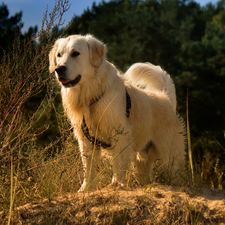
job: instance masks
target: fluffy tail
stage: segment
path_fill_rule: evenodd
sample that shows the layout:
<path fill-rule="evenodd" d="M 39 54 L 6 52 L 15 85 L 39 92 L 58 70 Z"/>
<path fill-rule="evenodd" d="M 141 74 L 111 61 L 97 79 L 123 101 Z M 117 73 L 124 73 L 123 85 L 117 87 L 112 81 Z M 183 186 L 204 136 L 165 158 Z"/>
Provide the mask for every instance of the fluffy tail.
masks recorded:
<path fill-rule="evenodd" d="M 154 91 L 160 91 L 165 92 L 168 96 L 171 102 L 174 113 L 176 110 L 176 98 L 175 87 L 171 78 L 170 75 L 165 72 L 160 66 L 156 66 L 149 63 L 136 63 L 131 66 L 128 70 L 125 75 L 128 82 L 132 84 L 134 86 L 139 87 L 143 89 Z"/>

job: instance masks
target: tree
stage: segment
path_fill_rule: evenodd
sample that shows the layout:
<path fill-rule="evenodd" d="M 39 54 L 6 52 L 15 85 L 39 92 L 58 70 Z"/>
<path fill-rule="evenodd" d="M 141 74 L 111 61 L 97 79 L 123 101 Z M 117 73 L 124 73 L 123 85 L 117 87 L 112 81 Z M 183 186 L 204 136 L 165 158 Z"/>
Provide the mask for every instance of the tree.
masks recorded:
<path fill-rule="evenodd" d="M 9 12 L 7 7 L 3 2 L 2 5 L 0 7 L 0 46 L 1 50 L 5 50 L 6 50 L 9 48 L 11 48 L 16 35 L 16 33 L 20 33 L 20 31 L 23 25 L 21 22 L 22 14 L 22 12 L 17 13 L 13 16 L 9 17 Z M 37 33 L 37 26 L 34 27 L 30 27 L 27 32 L 26 31 L 24 35 L 21 34 L 21 39 L 28 38 Z M 2 51 L 0 51 L 0 59 L 3 55 Z"/>

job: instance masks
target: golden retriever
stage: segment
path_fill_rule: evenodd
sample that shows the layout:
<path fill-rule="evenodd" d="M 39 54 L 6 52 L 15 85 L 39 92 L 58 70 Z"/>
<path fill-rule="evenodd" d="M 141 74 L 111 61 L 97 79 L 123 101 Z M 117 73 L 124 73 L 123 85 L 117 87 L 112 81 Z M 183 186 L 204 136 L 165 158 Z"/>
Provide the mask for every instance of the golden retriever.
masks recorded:
<path fill-rule="evenodd" d="M 107 46 L 91 35 L 72 35 L 66 38 L 61 38 L 56 41 L 49 55 L 50 65 L 49 67 L 50 73 L 54 72 L 61 86 L 61 90 L 63 105 L 66 113 L 74 129 L 74 133 L 78 141 L 84 169 L 84 181 L 79 191 L 83 191 L 96 186 L 96 177 L 99 171 L 100 165 L 101 151 L 103 149 L 113 157 L 113 174 L 112 183 L 123 186 L 126 181 L 126 173 L 132 164 L 135 169 L 138 177 L 141 183 L 145 184 L 150 181 L 154 162 L 160 160 L 165 165 L 169 165 L 174 172 L 178 171 L 180 167 L 184 162 L 185 149 L 184 126 L 182 121 L 176 113 L 176 99 L 175 88 L 173 82 L 168 74 L 158 66 L 155 66 L 149 63 L 137 63 L 131 66 L 125 74 L 121 75 L 114 65 L 106 60 Z"/>

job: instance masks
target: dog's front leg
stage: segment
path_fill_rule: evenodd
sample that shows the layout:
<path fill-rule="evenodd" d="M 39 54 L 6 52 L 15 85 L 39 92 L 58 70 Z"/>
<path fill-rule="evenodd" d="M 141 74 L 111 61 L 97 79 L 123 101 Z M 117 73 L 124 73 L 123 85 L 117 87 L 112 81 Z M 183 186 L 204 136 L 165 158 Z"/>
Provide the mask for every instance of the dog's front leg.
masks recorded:
<path fill-rule="evenodd" d="M 113 156 L 113 173 L 112 184 L 123 186 L 126 184 L 126 175 L 130 165 L 132 150 L 131 140 L 130 140 L 129 136 L 120 135 L 120 136 L 117 142 L 116 143 Z"/>
<path fill-rule="evenodd" d="M 91 190 L 89 189 L 94 189 L 96 185 L 96 177 L 100 170 L 100 158 L 101 154 L 100 150 L 96 145 L 95 147 L 88 141 L 79 141 L 79 143 L 81 155 L 83 165 L 84 173 L 84 178 L 83 183 L 79 190 L 79 192 L 82 191 Z"/>

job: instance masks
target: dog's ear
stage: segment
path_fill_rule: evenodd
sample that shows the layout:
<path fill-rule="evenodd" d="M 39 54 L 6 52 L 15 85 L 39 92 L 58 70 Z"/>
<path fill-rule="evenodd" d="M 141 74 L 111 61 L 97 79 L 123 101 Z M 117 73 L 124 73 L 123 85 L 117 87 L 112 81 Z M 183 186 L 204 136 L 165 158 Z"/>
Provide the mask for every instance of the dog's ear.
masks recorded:
<path fill-rule="evenodd" d="M 52 73 L 55 71 L 56 62 L 56 58 L 55 56 L 57 49 L 58 45 L 57 41 L 56 41 L 52 49 L 49 54 L 49 72 Z"/>
<path fill-rule="evenodd" d="M 98 68 L 102 63 L 105 57 L 107 52 L 107 48 L 105 44 L 104 44 L 100 41 L 95 38 L 91 35 L 86 35 L 86 39 L 88 44 L 90 55 L 90 60 L 93 67 Z"/>

